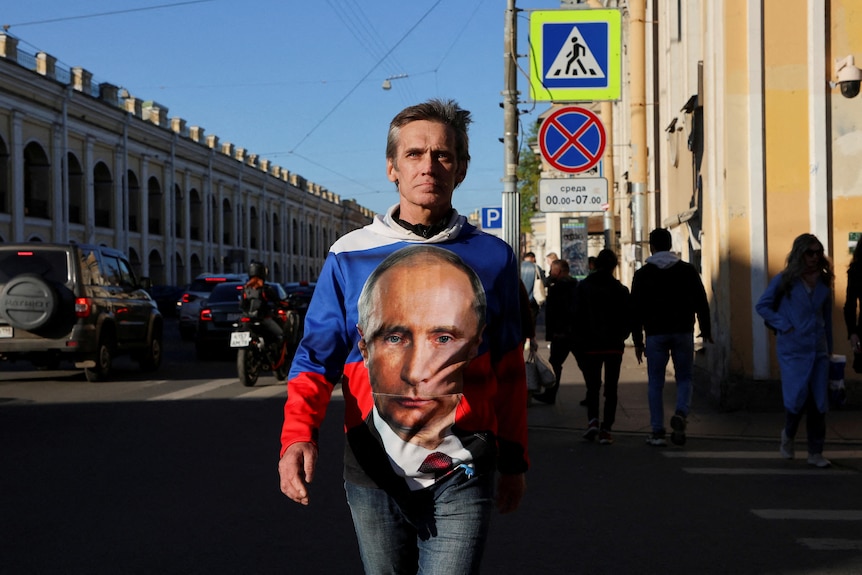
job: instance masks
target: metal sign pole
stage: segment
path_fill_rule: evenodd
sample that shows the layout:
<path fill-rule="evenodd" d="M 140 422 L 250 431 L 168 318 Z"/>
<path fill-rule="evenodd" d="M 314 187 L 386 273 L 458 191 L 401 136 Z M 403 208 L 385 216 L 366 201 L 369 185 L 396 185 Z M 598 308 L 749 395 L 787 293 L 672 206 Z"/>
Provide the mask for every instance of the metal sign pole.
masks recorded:
<path fill-rule="evenodd" d="M 505 167 L 503 182 L 502 206 L 503 212 L 503 239 L 519 254 L 520 221 L 520 201 L 517 185 L 517 170 L 519 158 L 518 141 L 518 113 L 517 106 L 519 93 L 517 89 L 517 29 L 515 0 L 508 0 L 506 15 L 504 38 L 505 86 L 503 92 Z"/>

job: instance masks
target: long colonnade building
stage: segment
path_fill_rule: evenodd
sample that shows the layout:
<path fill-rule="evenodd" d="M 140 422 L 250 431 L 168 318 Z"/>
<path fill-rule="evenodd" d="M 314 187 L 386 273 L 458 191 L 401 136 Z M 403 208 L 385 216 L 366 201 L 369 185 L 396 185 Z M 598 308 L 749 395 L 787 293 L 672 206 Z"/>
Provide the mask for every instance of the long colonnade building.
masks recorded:
<path fill-rule="evenodd" d="M 46 241 L 105 244 L 126 251 L 139 276 L 149 277 L 154 284 L 185 284 L 201 272 L 225 273 L 243 271 L 252 258 L 268 264 L 271 278 L 279 282 L 316 280 L 330 245 L 340 236 L 369 222 L 374 213 L 250 152 L 175 117 L 168 118 L 168 109 L 155 101 L 141 101 L 113 84 L 96 82 L 86 69 L 58 67 L 56 58 L 45 53 L 30 54 L 18 49 L 18 39 L 0 32 L 0 242 Z"/>

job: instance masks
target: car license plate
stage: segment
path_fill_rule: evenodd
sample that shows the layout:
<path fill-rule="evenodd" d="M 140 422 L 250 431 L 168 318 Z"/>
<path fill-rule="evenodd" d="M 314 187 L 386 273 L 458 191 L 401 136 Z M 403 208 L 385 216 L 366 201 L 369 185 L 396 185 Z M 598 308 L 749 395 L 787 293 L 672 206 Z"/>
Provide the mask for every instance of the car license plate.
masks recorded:
<path fill-rule="evenodd" d="M 11 326 L 0 326 L 0 338 L 12 338 L 14 335 L 13 327 Z"/>
<path fill-rule="evenodd" d="M 250 340 L 250 332 L 231 332 L 230 347 L 248 347 Z"/>

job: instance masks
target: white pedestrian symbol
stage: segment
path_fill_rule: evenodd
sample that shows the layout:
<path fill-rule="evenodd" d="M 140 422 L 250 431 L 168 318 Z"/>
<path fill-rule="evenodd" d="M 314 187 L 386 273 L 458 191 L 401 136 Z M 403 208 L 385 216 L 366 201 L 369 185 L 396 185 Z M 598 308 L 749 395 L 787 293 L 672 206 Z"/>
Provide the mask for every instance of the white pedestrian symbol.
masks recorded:
<path fill-rule="evenodd" d="M 547 72 L 546 78 L 550 79 L 571 78 L 605 78 L 605 75 L 577 26 L 574 26 L 568 36 Z"/>

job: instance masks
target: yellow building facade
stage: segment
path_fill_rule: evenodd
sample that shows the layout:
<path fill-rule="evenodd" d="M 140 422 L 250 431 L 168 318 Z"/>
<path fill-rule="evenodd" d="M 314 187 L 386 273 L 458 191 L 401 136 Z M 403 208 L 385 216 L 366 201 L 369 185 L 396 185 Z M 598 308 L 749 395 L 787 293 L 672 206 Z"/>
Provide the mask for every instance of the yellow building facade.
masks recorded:
<path fill-rule="evenodd" d="M 648 132 L 651 136 L 646 208 L 643 214 L 645 231 L 660 226 L 673 230 L 675 247 L 686 259 L 699 264 L 712 306 L 714 345 L 705 345 L 697 363 L 709 373 L 709 395 L 722 401 L 740 387 L 779 378 L 773 338 L 753 308 L 770 279 L 782 269 L 795 236 L 812 232 L 824 243 L 835 270 L 833 321 L 834 354 L 850 354 L 842 312 L 854 234 L 862 230 L 862 97 L 846 98 L 837 83 L 836 62 L 852 54 L 862 63 L 862 2 L 849 0 L 658 0 L 645 3 L 647 39 L 644 53 L 647 81 Z M 629 46 L 629 66 L 637 65 L 635 46 Z M 625 101 L 614 110 L 625 124 Z M 643 238 L 631 236 L 631 243 L 642 245 Z"/>
<path fill-rule="evenodd" d="M 711 398 L 726 404 L 733 396 L 779 380 L 773 337 L 753 308 L 771 278 L 783 268 L 795 236 L 812 232 L 823 242 L 835 270 L 833 318 L 834 354 L 851 355 L 843 315 L 848 265 L 857 234 L 862 233 L 862 96 L 842 95 L 835 64 L 852 56 L 862 65 L 862 1 L 848 0 L 562 0 L 560 9 L 616 8 L 622 12 L 622 97 L 610 105 L 610 115 L 604 118 L 612 145 L 603 160 L 617 180 L 608 182 L 618 226 L 614 248 L 620 253 L 620 279 L 629 286 L 634 272 L 649 255 L 646 239 L 651 228 L 670 228 L 676 252 L 699 268 L 710 299 L 714 344 L 696 341 L 697 362 Z M 555 251 L 549 231 L 536 242 L 540 249 Z M 842 77 L 862 77 L 862 71 L 847 66 Z M 645 115 L 647 136 L 638 135 Z M 844 379 L 858 379 L 848 367 Z"/>

